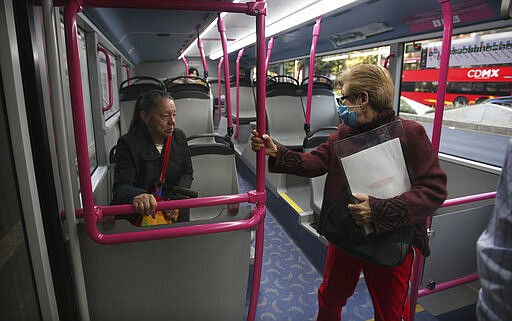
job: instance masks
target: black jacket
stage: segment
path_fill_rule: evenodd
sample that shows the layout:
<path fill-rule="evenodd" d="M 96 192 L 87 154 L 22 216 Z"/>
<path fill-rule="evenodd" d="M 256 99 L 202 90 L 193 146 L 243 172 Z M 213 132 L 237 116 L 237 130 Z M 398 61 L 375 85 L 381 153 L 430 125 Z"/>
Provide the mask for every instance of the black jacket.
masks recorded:
<path fill-rule="evenodd" d="M 142 193 L 150 193 L 152 188 L 159 178 L 161 173 L 164 147 L 161 154 L 152 141 L 146 128 L 137 129 L 131 130 L 126 134 L 119 138 L 114 158 L 115 169 L 112 204 L 130 204 L 134 197 Z M 190 152 L 187 143 L 185 133 L 181 130 L 177 128 L 173 131 L 173 136 L 163 193 L 164 197 L 169 193 L 172 187 L 177 186 L 190 188 L 193 178 L 193 171 Z"/>

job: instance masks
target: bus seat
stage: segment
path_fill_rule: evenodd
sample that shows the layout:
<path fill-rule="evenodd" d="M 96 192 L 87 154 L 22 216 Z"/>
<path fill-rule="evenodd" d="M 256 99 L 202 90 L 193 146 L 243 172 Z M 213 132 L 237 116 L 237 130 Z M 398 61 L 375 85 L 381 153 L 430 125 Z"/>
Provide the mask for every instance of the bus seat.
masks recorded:
<path fill-rule="evenodd" d="M 340 123 L 339 117 L 337 111 L 337 104 L 333 90 L 333 84 L 329 78 L 322 76 L 314 76 L 311 111 L 310 126 L 311 130 L 323 127 L 332 126 L 338 126 Z M 301 88 L 301 96 L 304 113 L 306 113 L 308 86 L 308 78 L 306 78 L 302 81 Z"/>
<path fill-rule="evenodd" d="M 319 215 L 322 206 L 324 189 L 327 174 L 316 177 L 309 178 L 310 198 L 310 206 L 314 213 L 314 214 Z M 303 147 L 305 152 L 309 152 L 313 150 L 321 144 L 325 142 L 329 136 L 331 134 L 337 131 L 337 127 L 332 126 L 330 127 L 318 128 L 314 130 L 308 135 L 304 138 Z"/>
<path fill-rule="evenodd" d="M 84 224 L 79 224 L 78 229 L 87 297 L 91 320 L 100 321 L 120 320 L 129 321 L 152 320 L 171 320 L 192 321 L 201 320 L 208 315 L 208 320 L 237 321 L 242 320 L 244 315 L 250 263 L 250 231 L 246 230 L 187 237 L 109 245 L 103 245 L 93 242 L 87 235 Z M 134 232 L 198 224 L 193 222 L 181 223 L 169 226 L 137 227 L 125 220 L 116 220 L 107 228 L 98 223 L 102 233 Z M 210 223 L 246 219 L 250 217 L 250 213 L 240 213 L 234 216 L 224 211 Z"/>
<path fill-rule="evenodd" d="M 247 124 L 251 122 L 256 120 L 255 92 L 255 87 L 248 81 L 240 81 L 239 90 L 240 97 L 239 102 L 239 124 Z M 236 122 L 236 83 L 232 81 L 230 89 L 232 100 L 232 114 L 233 122 Z"/>
<path fill-rule="evenodd" d="M 139 76 L 127 79 L 121 83 L 119 88 L 120 112 L 120 135 L 127 134 L 135 107 L 135 103 L 139 96 L 151 90 L 158 89 L 165 90 L 164 83 L 154 77 Z"/>
<path fill-rule="evenodd" d="M 276 144 L 295 150 L 301 150 L 305 134 L 304 129 L 304 111 L 301 104 L 298 82 L 294 78 L 287 76 L 275 76 L 272 81 L 267 84 L 266 105 L 268 130 Z"/>
<path fill-rule="evenodd" d="M 190 144 L 191 157 L 194 172 L 193 173 L 194 179 L 192 183 L 191 189 L 197 192 L 199 197 L 217 196 L 221 195 L 238 194 L 239 192 L 238 178 L 235 157 L 235 150 L 233 144 L 230 139 L 218 134 L 204 135 L 193 136 L 188 138 L 189 142 L 196 139 L 200 139 L 205 136 L 210 136 L 215 138 L 215 143 L 201 144 Z M 226 209 L 226 205 L 190 209 L 190 217 L 191 221 L 203 220 L 213 218 Z M 240 208 L 235 205 L 230 210 L 236 211 L 236 207 L 240 210 L 249 211 L 249 207 Z"/>
<path fill-rule="evenodd" d="M 214 132 L 213 119 L 213 100 L 210 94 L 210 89 L 208 84 L 201 80 L 194 79 L 194 82 L 189 82 L 191 78 L 195 77 L 182 76 L 164 81 L 168 92 L 172 95 L 177 109 L 176 122 L 178 127 L 183 129 L 188 136 L 193 136 L 201 134 L 209 134 Z M 201 140 L 196 140 L 192 143 L 207 143 L 212 142 L 211 138 L 204 138 Z"/>

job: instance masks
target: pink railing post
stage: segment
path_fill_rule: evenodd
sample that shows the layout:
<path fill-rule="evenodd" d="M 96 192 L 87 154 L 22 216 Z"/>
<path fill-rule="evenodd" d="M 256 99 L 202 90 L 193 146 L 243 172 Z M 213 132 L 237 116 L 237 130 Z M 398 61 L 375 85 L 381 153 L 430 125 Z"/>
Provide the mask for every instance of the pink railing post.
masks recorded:
<path fill-rule="evenodd" d="M 309 69 L 308 76 L 308 86 L 307 99 L 304 129 L 307 135 L 310 131 L 310 125 L 312 98 L 314 79 L 315 58 L 316 54 L 316 50 L 318 38 L 320 34 L 320 28 L 322 17 L 317 17 L 316 22 L 313 29 L 312 37 L 312 41 L 310 53 Z"/>
<path fill-rule="evenodd" d="M 104 47 L 98 46 L 97 51 L 102 53 L 105 55 L 107 72 L 108 87 L 108 91 L 109 99 L 107 106 L 102 106 L 102 111 L 105 112 L 109 110 L 113 107 L 113 83 L 112 78 L 113 80 L 110 60 L 110 56 L 108 52 Z"/>
<path fill-rule="evenodd" d="M 185 73 L 184 73 L 187 77 L 189 74 L 189 68 L 187 58 L 186 60 L 185 55 L 184 57 L 183 55 L 181 59 L 184 64 L 185 69 Z"/>
<path fill-rule="evenodd" d="M 217 121 L 218 125 L 220 123 L 221 115 L 221 77 L 222 75 L 221 70 L 223 63 L 224 59 L 225 58 L 221 57 L 218 64 L 218 94 L 217 98 L 218 106 L 218 114 Z"/>
<path fill-rule="evenodd" d="M 231 99 L 230 90 L 230 83 L 229 62 L 229 58 L 228 54 L 226 32 L 225 34 L 226 29 L 224 19 L 219 16 L 217 23 L 219 32 L 221 37 L 222 47 L 223 51 L 224 65 L 225 90 L 225 96 L 227 120 L 228 125 L 227 130 L 227 136 L 231 137 L 233 134 L 232 111 Z"/>
<path fill-rule="evenodd" d="M 256 126 L 259 134 L 262 135 L 266 132 L 266 109 L 265 105 L 266 89 L 265 47 L 265 25 L 266 5 L 265 0 L 257 0 L 256 4 L 265 6 L 256 17 L 256 45 L 257 67 L 257 83 L 256 90 L 257 94 L 256 107 L 257 122 Z M 248 320 L 252 321 L 255 319 L 261 276 L 263 251 L 264 221 L 266 210 L 264 201 L 256 204 L 256 210 L 261 212 L 262 219 L 258 225 L 256 232 L 255 256 L 254 269 L 252 284 L 252 288 L 248 313 Z M 256 159 L 256 192 L 265 195 L 265 151 L 261 149 L 257 152 Z"/>
<path fill-rule="evenodd" d="M 208 77 L 208 67 L 204 51 L 203 43 L 200 37 L 199 32 L 198 34 L 197 43 L 200 53 L 202 61 L 204 73 L 204 78 L 207 79 Z"/>
<path fill-rule="evenodd" d="M 274 36 L 271 36 L 270 41 L 269 39 L 268 45 L 266 57 L 265 62 L 265 73 L 267 76 L 268 68 L 269 64 L 271 55 L 272 53 L 274 40 Z"/>
<path fill-rule="evenodd" d="M 449 0 L 438 0 L 442 8 L 444 25 L 441 57 L 436 104 L 432 136 L 432 144 L 435 151 L 439 152 L 440 139 L 446 89 L 446 85 L 449 62 L 450 55 L 451 39 L 453 27 L 452 12 L 450 2 Z M 418 292 L 421 281 L 423 268 L 425 259 L 419 252 L 414 263 L 412 285 L 410 299 L 410 320 L 414 321 L 415 311 L 418 296 Z M 427 229 L 430 225 L 431 219 L 427 217 L 426 224 Z"/>
<path fill-rule="evenodd" d="M 240 101 L 240 97 L 239 93 L 240 89 L 240 83 L 239 79 L 240 75 L 240 69 L 239 71 L 240 65 L 240 61 L 242 56 L 244 52 L 244 48 L 242 48 L 238 53 L 238 55 L 236 61 L 236 72 L 235 70 L 236 78 L 236 128 L 234 138 L 236 139 L 238 138 L 239 130 L 239 121 L 240 115 L 239 117 Z"/>

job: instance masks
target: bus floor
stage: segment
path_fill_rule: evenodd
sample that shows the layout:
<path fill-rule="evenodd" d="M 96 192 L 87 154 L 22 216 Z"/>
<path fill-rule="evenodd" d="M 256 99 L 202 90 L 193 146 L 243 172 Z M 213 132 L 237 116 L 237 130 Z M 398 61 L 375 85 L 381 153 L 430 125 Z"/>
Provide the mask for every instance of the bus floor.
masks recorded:
<path fill-rule="evenodd" d="M 275 218 L 272 212 L 280 209 L 267 208 L 265 228 L 263 262 L 259 296 L 255 321 L 298 321 L 315 320 L 318 308 L 317 301 L 317 291 L 322 279 L 322 275 L 308 259 Z M 342 321 L 368 321 L 373 320 L 373 306 L 363 278 L 362 277 L 357 286 L 354 294 L 348 301 L 342 312 Z M 475 306 L 471 305 L 452 311 L 435 316 L 418 304 L 416 308 L 415 321 L 475 321 Z M 241 193 L 254 189 L 254 177 L 251 172 L 252 177 L 244 177 L 245 174 L 239 174 L 239 184 Z M 251 293 L 249 288 L 247 294 Z M 247 298 L 247 308 L 249 302 Z"/>

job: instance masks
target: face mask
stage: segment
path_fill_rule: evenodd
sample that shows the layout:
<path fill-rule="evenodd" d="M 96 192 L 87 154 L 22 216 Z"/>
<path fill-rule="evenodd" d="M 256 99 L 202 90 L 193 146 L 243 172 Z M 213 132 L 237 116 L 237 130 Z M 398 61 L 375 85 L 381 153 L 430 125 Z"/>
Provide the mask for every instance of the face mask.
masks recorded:
<path fill-rule="evenodd" d="M 346 125 L 352 128 L 356 128 L 357 126 L 357 113 L 354 111 L 349 111 L 349 107 L 344 105 L 340 105 L 336 107 L 338 108 L 337 109 L 340 117 Z"/>

